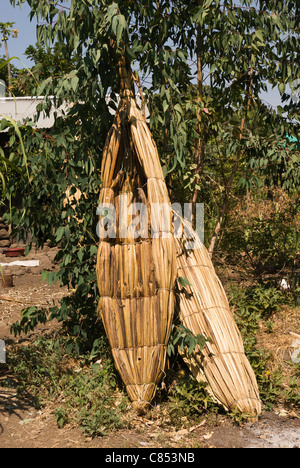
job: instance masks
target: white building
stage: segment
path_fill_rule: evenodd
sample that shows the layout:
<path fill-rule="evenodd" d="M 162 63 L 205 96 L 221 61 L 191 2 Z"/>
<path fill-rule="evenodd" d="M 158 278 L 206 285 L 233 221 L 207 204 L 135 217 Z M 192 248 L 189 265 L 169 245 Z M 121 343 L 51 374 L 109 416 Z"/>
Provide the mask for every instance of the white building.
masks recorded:
<path fill-rule="evenodd" d="M 29 118 L 30 120 L 34 121 L 37 111 L 37 105 L 44 103 L 45 98 L 41 96 L 39 97 L 0 97 L 0 121 L 4 118 L 8 117 L 12 119 L 17 122 L 25 123 L 25 120 Z M 35 124 L 35 128 L 45 129 L 49 129 L 54 125 L 55 119 L 54 113 L 56 112 L 58 116 L 62 116 L 69 106 L 65 105 L 57 109 L 53 108 L 50 113 L 50 116 L 47 116 L 45 112 L 41 113 L 41 114 L 38 120 Z"/>

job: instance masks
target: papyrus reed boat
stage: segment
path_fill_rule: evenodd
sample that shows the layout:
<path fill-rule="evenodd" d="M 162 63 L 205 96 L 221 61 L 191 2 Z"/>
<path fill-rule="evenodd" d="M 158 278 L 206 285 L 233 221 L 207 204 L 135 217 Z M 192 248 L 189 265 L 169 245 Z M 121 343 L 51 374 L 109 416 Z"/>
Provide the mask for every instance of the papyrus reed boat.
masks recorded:
<path fill-rule="evenodd" d="M 105 221 L 100 214 L 100 223 L 107 223 L 106 227 L 110 235 L 100 230 L 100 240 L 97 263 L 97 278 L 101 298 L 99 306 L 101 315 L 111 347 L 116 367 L 136 408 L 142 410 L 149 405 L 155 394 L 156 388 L 164 373 L 166 361 L 166 350 L 172 326 L 174 310 L 174 287 L 176 280 L 175 245 L 172 232 L 171 210 L 169 210 L 169 224 L 159 217 L 159 210 L 154 210 L 150 207 L 165 204 L 171 206 L 156 146 L 146 122 L 136 103 L 132 86 L 131 73 L 126 66 L 125 60 L 121 60 L 119 66 L 121 81 L 120 103 L 105 145 L 102 164 L 102 186 L 100 196 L 100 204 L 103 208 Z M 135 234 L 140 231 L 134 221 L 134 214 L 130 214 L 130 208 L 133 203 L 139 203 L 148 210 L 149 223 L 146 227 L 147 233 Z M 110 223 L 109 215 L 110 209 L 115 215 L 116 223 Z M 124 213 L 127 209 L 128 215 L 124 220 Z M 130 222 L 134 227 L 131 231 Z"/>
<path fill-rule="evenodd" d="M 183 220 L 184 229 L 182 238 L 175 238 L 178 278 L 186 278 L 191 286 L 184 286 L 178 281 L 179 292 L 176 303 L 177 311 L 184 326 L 196 335 L 200 334 L 211 339 L 201 352 L 197 347 L 191 356 L 186 350 L 182 352 L 184 359 L 197 381 L 207 381 L 213 398 L 228 410 L 242 412 L 255 420 L 261 412 L 261 405 L 256 378 L 252 368 L 245 354 L 242 337 L 236 323 L 223 287 L 219 279 L 207 250 L 188 221 Z M 189 249 L 189 242 L 193 242 L 193 249 Z"/>

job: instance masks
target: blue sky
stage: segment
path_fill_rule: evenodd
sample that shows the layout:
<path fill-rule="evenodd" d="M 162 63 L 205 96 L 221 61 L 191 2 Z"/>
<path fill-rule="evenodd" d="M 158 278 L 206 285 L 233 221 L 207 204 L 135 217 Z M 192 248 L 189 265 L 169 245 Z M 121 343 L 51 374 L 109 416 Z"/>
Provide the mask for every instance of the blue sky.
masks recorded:
<path fill-rule="evenodd" d="M 27 47 L 36 43 L 36 29 L 37 23 L 36 19 L 30 21 L 29 16 L 30 12 L 30 8 L 27 3 L 22 4 L 21 10 L 19 7 L 12 8 L 9 0 L 1 0 L 0 18 L 0 22 L 15 22 L 15 28 L 20 31 L 17 39 L 11 38 L 9 41 L 9 52 L 11 57 L 15 56 L 19 58 L 22 62 L 15 60 L 12 62 L 16 67 L 21 68 L 25 66 L 29 67 L 33 64 L 26 58 L 24 54 Z M 270 90 L 266 93 L 262 93 L 261 96 L 264 101 L 270 105 L 276 107 L 281 104 L 281 99 L 278 90 Z M 0 55 L 5 55 L 4 47 L 0 47 Z M 62 0 L 62 4 L 67 2 L 67 0 Z"/>
<path fill-rule="evenodd" d="M 0 22 L 15 22 L 15 28 L 20 31 L 19 35 L 17 39 L 11 38 L 9 40 L 9 52 L 11 57 L 15 56 L 20 58 L 26 66 L 32 66 L 32 63 L 26 58 L 24 54 L 27 47 L 36 43 L 36 27 L 37 23 L 34 18 L 30 23 L 29 14 L 31 10 L 27 3 L 23 4 L 21 8 L 17 7 L 13 8 L 11 5 L 9 0 L 1 0 L 0 15 Z M 18 61 L 11 62 L 18 68 L 23 68 L 23 65 Z M 4 55 L 5 53 L 3 45 L 0 49 L 0 55 Z"/>

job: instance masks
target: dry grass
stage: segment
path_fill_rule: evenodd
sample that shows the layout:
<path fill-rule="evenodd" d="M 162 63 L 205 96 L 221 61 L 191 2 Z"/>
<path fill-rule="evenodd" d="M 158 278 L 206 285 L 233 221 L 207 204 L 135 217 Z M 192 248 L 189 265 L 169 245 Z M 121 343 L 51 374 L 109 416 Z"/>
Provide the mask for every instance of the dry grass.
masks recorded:
<path fill-rule="evenodd" d="M 269 327 L 265 322 L 261 322 L 260 326 L 260 330 L 257 336 L 257 347 L 261 349 L 265 349 L 271 352 L 271 358 L 268 363 L 270 370 L 274 371 L 280 367 L 282 369 L 282 373 L 288 378 L 292 376 L 291 356 L 295 348 L 293 345 L 296 341 L 300 340 L 300 307 L 291 308 L 288 306 L 282 306 L 280 310 L 272 315 L 269 321 Z"/>

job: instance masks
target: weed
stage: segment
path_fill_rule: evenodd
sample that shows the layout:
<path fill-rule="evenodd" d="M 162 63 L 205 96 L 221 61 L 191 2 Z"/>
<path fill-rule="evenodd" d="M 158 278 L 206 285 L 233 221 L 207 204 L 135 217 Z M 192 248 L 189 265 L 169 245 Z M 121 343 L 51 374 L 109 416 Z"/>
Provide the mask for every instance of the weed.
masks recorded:
<path fill-rule="evenodd" d="M 61 428 L 70 423 L 79 425 L 88 436 L 101 436 L 114 429 L 123 427 L 125 423 L 122 417 L 128 406 L 128 400 L 118 389 L 118 381 L 112 360 L 106 357 L 99 363 L 91 363 L 90 356 L 82 357 L 80 362 L 76 361 L 65 352 L 63 347 L 54 346 L 54 342 L 44 338 L 29 346 L 10 350 L 8 364 L 13 371 L 18 383 L 17 388 L 18 394 L 29 395 L 36 399 L 36 406 L 40 407 L 49 400 L 62 402 L 55 412 L 57 424 Z"/>
<path fill-rule="evenodd" d="M 269 333 L 272 333 L 273 331 L 274 322 L 272 320 L 268 320 L 266 323 L 266 326 Z"/>
<path fill-rule="evenodd" d="M 106 434 L 110 430 L 123 427 L 122 414 L 126 409 L 128 405 L 128 401 L 126 397 L 122 396 L 120 401 L 117 400 L 117 380 L 112 362 L 107 361 L 102 365 L 99 364 L 90 368 L 84 369 L 71 376 L 63 393 L 66 407 L 68 411 L 69 418 L 75 419 L 80 425 L 86 434 L 92 436 L 101 436 Z"/>
<path fill-rule="evenodd" d="M 291 368 L 292 372 L 292 376 L 290 380 L 289 384 L 285 390 L 285 399 L 288 404 L 295 406 L 300 407 L 300 390 L 299 386 L 300 378 L 300 363 L 294 364 L 295 363 L 290 363 Z"/>
<path fill-rule="evenodd" d="M 7 361 L 9 368 L 13 370 L 17 385 L 18 394 L 32 397 L 39 408 L 51 400 L 57 403 L 55 414 L 57 425 L 61 428 L 68 424 L 80 426 L 87 436 L 102 436 L 112 431 L 130 425 L 126 418 L 129 407 L 128 398 L 122 393 L 118 376 L 114 367 L 109 346 L 105 337 L 100 335 L 82 355 L 75 354 L 74 348 L 69 346 L 68 338 L 58 339 L 50 336 L 41 338 L 28 346 L 9 348 Z M 288 386 L 282 383 L 283 375 L 280 367 L 272 372 L 267 368 L 272 354 L 257 348 L 257 335 L 261 321 L 265 320 L 270 334 L 273 328 L 272 315 L 279 307 L 284 298 L 280 292 L 259 285 L 248 289 L 232 288 L 229 295 L 231 303 L 234 307 L 235 317 L 243 337 L 246 354 L 257 377 L 261 398 L 266 410 L 270 410 L 280 400 L 291 406 L 300 404 L 299 382 L 300 372 L 300 364 L 293 364 L 292 378 Z M 212 399 L 204 382 L 199 384 L 188 372 L 183 371 L 180 362 L 179 350 L 186 346 L 190 353 L 196 346 L 203 347 L 209 338 L 194 335 L 187 329 L 178 325 L 173 327 L 173 332 L 169 347 L 170 360 L 172 365 L 164 382 L 164 387 L 160 390 L 163 403 L 167 407 L 168 422 L 178 427 L 197 421 L 204 416 L 214 415 L 223 411 Z M 241 423 L 248 416 L 233 412 L 228 413 L 234 421 Z M 173 379 L 168 382 L 169 377 Z"/>
<path fill-rule="evenodd" d="M 69 418 L 67 412 L 64 407 L 60 407 L 55 410 L 55 415 L 58 427 L 61 428 L 62 428 L 69 422 Z"/>
<path fill-rule="evenodd" d="M 193 378 L 194 377 L 184 375 L 181 379 L 179 379 L 175 387 L 171 391 L 169 398 L 169 413 L 172 424 L 177 425 L 181 422 L 181 417 L 187 417 L 189 418 L 198 417 L 209 412 L 212 413 L 217 413 L 220 408 L 214 403 L 207 390 L 207 384 L 204 382 L 200 383 Z"/>
<path fill-rule="evenodd" d="M 197 346 L 199 352 L 206 346 L 207 342 L 211 342 L 211 338 L 198 334 L 197 336 L 193 334 L 193 332 L 181 324 L 173 324 L 171 336 L 169 342 L 167 349 L 168 356 L 170 357 L 177 354 L 179 349 L 180 352 L 186 347 L 190 356 Z"/>
<path fill-rule="evenodd" d="M 271 358 L 271 353 L 265 350 L 257 349 L 257 334 L 259 330 L 259 325 L 261 321 L 266 320 L 266 324 L 269 334 L 273 329 L 273 321 L 269 319 L 272 314 L 279 310 L 280 306 L 285 303 L 286 299 L 282 292 L 273 287 L 269 288 L 260 285 L 256 285 L 246 289 L 231 287 L 229 296 L 231 303 L 234 307 L 236 321 L 242 334 L 246 354 L 256 375 L 261 399 L 265 406 L 265 410 L 271 410 L 276 403 L 281 399 L 285 399 L 286 403 L 299 403 L 299 391 L 297 397 L 297 385 L 290 382 L 288 390 L 283 388 L 283 376 L 281 367 L 271 372 L 267 366 Z"/>
<path fill-rule="evenodd" d="M 45 340 L 40 340 L 34 344 L 26 347 L 12 348 L 8 354 L 8 366 L 13 371 L 18 383 L 17 394 L 29 394 L 33 396 L 37 399 L 39 406 L 43 403 L 44 396 L 50 397 L 58 392 L 58 383 L 65 371 L 66 359 L 60 350 L 55 352 L 51 341 Z"/>
<path fill-rule="evenodd" d="M 233 285 L 231 285 L 229 295 L 232 305 L 236 307 L 238 311 L 238 316 L 243 320 L 245 317 L 247 326 L 251 326 L 256 333 L 257 329 L 257 325 L 260 319 L 267 319 L 271 317 L 273 313 L 277 312 L 286 299 L 282 292 L 280 290 L 273 287 L 268 287 L 264 285 L 256 285 L 243 289 Z M 252 319 L 250 324 L 249 322 L 249 315 Z"/>

